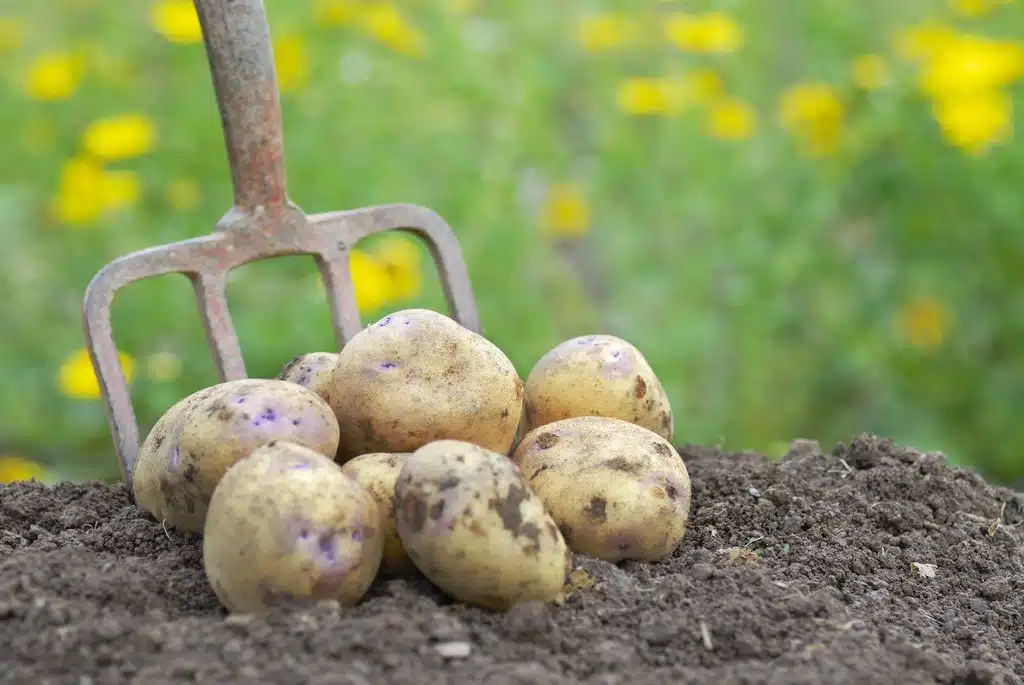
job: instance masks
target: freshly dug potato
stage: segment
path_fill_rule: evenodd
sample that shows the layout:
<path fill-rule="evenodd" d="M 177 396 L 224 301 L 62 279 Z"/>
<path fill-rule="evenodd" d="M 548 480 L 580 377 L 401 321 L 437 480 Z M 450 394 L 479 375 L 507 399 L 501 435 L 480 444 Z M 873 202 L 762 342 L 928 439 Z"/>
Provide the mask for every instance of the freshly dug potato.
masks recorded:
<path fill-rule="evenodd" d="M 395 485 L 408 453 L 371 453 L 358 456 L 348 461 L 342 466 L 342 470 L 362 485 L 375 499 L 380 513 L 383 542 L 383 556 L 380 573 L 385 576 L 397 576 L 405 574 L 415 568 L 403 546 L 397 533 L 393 508 Z"/>
<path fill-rule="evenodd" d="M 207 578 L 220 601 L 231 612 L 250 613 L 268 609 L 280 601 L 334 599 L 348 606 L 358 602 L 371 585 L 381 563 L 383 538 L 379 526 L 379 511 L 372 496 L 329 457 L 295 443 L 280 441 L 267 443 L 230 467 L 213 492 L 204 528 L 203 561 Z"/>
<path fill-rule="evenodd" d="M 315 393 L 294 383 L 275 379 L 244 379 L 222 383 L 203 389 L 174 405 L 155 425 L 141 447 L 133 478 L 133 489 L 137 505 L 156 517 L 181 530 L 198 533 L 202 531 L 207 505 L 216 485 L 229 467 L 258 447 L 274 440 L 288 440 L 328 455 L 335 455 L 338 443 L 338 425 L 330 407 Z"/>
<path fill-rule="evenodd" d="M 325 352 L 314 352 L 292 358 L 283 368 L 276 378 L 295 383 L 307 388 L 326 400 L 327 396 L 327 390 L 332 372 L 337 360 L 337 354 Z"/>
<path fill-rule="evenodd" d="M 442 440 L 423 446 L 406 459 L 395 487 L 395 515 L 398 534 L 412 561 L 431 582 L 457 600 L 503 611 L 523 601 L 554 601 L 572 568 L 572 555 L 554 521 L 513 463 L 505 456 L 464 441 Z"/>
<path fill-rule="evenodd" d="M 366 452 L 409 452 L 438 439 L 464 440 L 507 455 L 511 450 L 522 412 L 523 384 L 511 362 L 497 346 L 442 314 L 421 308 L 395 312 L 360 331 L 340 350 L 327 397 L 340 427 L 339 464 Z"/>
<path fill-rule="evenodd" d="M 691 505 L 691 485 L 687 470 L 680 456 L 668 441 L 648 429 L 620 419 L 588 416 L 565 419 L 541 426 L 527 434 L 511 456 L 545 504 L 572 550 L 612 562 L 623 560 L 657 561 L 672 553 L 684 535 Z"/>
<path fill-rule="evenodd" d="M 538 427 L 563 419 L 584 416 L 602 416 L 622 419 L 649 429 L 669 441 L 673 440 L 674 420 L 668 397 L 660 381 L 641 352 L 629 342 L 615 336 L 601 334 L 576 337 L 558 345 L 543 356 L 530 372 L 525 383 L 525 401 L 523 435 Z"/>

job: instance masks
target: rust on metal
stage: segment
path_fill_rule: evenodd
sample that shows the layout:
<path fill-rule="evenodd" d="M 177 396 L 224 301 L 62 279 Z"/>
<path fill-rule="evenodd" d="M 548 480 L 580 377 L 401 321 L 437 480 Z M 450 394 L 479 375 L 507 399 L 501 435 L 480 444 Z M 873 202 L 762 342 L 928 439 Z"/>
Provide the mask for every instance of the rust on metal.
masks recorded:
<path fill-rule="evenodd" d="M 385 231 L 402 230 L 416 234 L 426 243 L 437 266 L 451 316 L 465 327 L 480 333 L 480 320 L 462 250 L 450 226 L 433 210 L 412 204 L 394 204 L 307 215 L 289 199 L 286 185 L 281 113 L 268 25 L 262 0 L 193 0 L 201 23 L 232 176 L 235 201 L 211 234 L 138 251 L 116 259 L 99 270 L 86 289 L 83 305 L 83 331 L 104 400 L 123 483 L 131 496 L 135 463 L 140 447 L 139 429 L 128 385 L 119 361 L 111 320 L 112 303 L 118 290 L 135 281 L 179 272 L 190 279 L 220 382 L 247 377 L 240 344 L 232 322 L 226 294 L 228 272 L 250 262 L 286 255 L 311 255 L 325 285 L 335 337 L 339 349 L 362 328 L 350 271 L 349 252 L 362 238 Z"/>

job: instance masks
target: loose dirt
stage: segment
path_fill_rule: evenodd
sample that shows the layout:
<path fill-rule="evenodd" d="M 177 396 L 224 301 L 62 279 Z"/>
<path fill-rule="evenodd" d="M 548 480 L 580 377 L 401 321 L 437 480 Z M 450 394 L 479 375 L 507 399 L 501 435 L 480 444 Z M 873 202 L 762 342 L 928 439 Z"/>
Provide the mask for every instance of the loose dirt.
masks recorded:
<path fill-rule="evenodd" d="M 360 605 L 346 610 L 331 602 L 281 608 L 261 617 L 226 616 L 204 578 L 199 540 L 166 528 L 129 504 L 122 488 L 96 483 L 43 486 L 35 483 L 0 486 L 0 683 L 286 683 L 324 685 L 487 683 L 491 685 L 577 683 L 645 685 L 649 683 L 697 684 L 1020 685 L 1024 677 L 1024 494 L 987 485 L 976 473 L 947 467 L 941 455 L 920 453 L 871 436 L 862 436 L 823 455 L 812 442 L 798 441 L 781 461 L 688 446 L 679 448 L 693 479 L 693 511 L 685 540 L 670 560 L 657 564 L 609 564 L 578 556 L 568 597 L 561 606 L 522 605 L 503 615 L 452 603 L 421 578 L 378 582 Z"/>

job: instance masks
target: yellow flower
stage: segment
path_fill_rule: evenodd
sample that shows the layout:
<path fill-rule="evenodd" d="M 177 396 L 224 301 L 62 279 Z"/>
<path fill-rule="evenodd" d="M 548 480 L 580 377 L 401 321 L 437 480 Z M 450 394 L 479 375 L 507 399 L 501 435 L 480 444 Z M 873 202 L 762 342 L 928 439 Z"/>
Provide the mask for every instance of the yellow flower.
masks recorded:
<path fill-rule="evenodd" d="M 982 16 L 989 13 L 998 6 L 1012 3 L 1016 0 L 950 0 L 950 5 L 954 12 L 962 16 L 969 17 L 975 17 Z"/>
<path fill-rule="evenodd" d="M 198 183 L 189 179 L 179 179 L 174 181 L 168 186 L 167 193 L 167 197 L 169 202 L 174 209 L 181 211 L 189 210 L 195 207 L 198 203 L 200 195 L 200 189 Z"/>
<path fill-rule="evenodd" d="M 20 18 L 12 16 L 0 17 L 0 54 L 18 50 L 23 44 L 25 35 L 24 24 Z"/>
<path fill-rule="evenodd" d="M 202 42 L 202 32 L 200 23 L 192 0 L 161 0 L 152 6 L 150 14 L 150 23 L 155 30 L 170 42 L 178 44 L 189 44 Z"/>
<path fill-rule="evenodd" d="M 396 300 L 404 300 L 412 298 L 420 293 L 422 280 L 420 264 L 421 252 L 412 240 L 392 235 L 381 239 L 376 246 L 375 255 L 392 281 L 391 297 Z"/>
<path fill-rule="evenodd" d="M 751 106 L 744 102 L 734 98 L 725 98 L 715 102 L 711 105 L 707 115 L 707 131 L 710 136 L 716 139 L 730 141 L 739 141 L 746 140 L 754 136 L 757 130 L 757 115 Z"/>
<path fill-rule="evenodd" d="M 306 43 L 302 36 L 295 34 L 289 34 L 274 40 L 274 50 L 275 66 L 279 87 L 282 92 L 294 92 L 305 86 L 309 78 L 310 70 L 310 62 Z"/>
<path fill-rule="evenodd" d="M 147 153 L 152 149 L 156 134 L 156 127 L 150 118 L 138 114 L 127 114 L 98 119 L 88 126 L 83 136 L 83 148 L 99 160 L 108 161 L 121 160 L 136 157 Z"/>
<path fill-rule="evenodd" d="M 69 356 L 59 369 L 58 378 L 58 386 L 62 394 L 73 399 L 98 399 L 101 395 L 97 377 L 87 350 L 80 349 Z M 134 361 L 132 357 L 123 352 L 119 352 L 120 363 L 127 382 L 130 384 L 134 375 Z"/>
<path fill-rule="evenodd" d="M 415 57 L 421 56 L 425 53 L 426 43 L 425 37 L 401 12 L 396 6 L 388 3 L 380 3 L 367 8 L 362 17 L 362 28 L 369 35 L 387 47 L 399 53 Z"/>
<path fill-rule="evenodd" d="M 707 68 L 696 68 L 683 75 L 680 84 L 687 101 L 699 104 L 705 104 L 713 101 L 722 95 L 725 89 L 721 76 L 714 70 Z"/>
<path fill-rule="evenodd" d="M 165 382 L 174 380 L 180 376 L 182 365 L 181 359 L 172 353 L 168 352 L 158 352 L 149 355 L 146 359 L 146 375 L 152 380 L 158 382 Z"/>
<path fill-rule="evenodd" d="M 577 40 L 587 52 L 605 52 L 620 49 L 630 43 L 636 36 L 637 26 L 628 16 L 620 12 L 600 12 L 582 18 L 577 28 Z"/>
<path fill-rule="evenodd" d="M 684 105 L 684 92 L 680 84 L 658 77 L 634 77 L 622 81 L 617 88 L 616 99 L 619 110 L 626 114 L 636 116 L 661 115 L 675 114 L 681 111 Z"/>
<path fill-rule="evenodd" d="M 887 63 L 882 56 L 874 54 L 857 56 L 852 63 L 851 70 L 854 83 L 860 88 L 866 90 L 874 90 L 889 84 L 889 71 Z"/>
<path fill-rule="evenodd" d="M 350 0 L 315 0 L 313 6 L 314 21 L 323 26 L 335 26 L 349 24 L 357 17 L 358 3 Z"/>
<path fill-rule="evenodd" d="M 952 144 L 972 154 L 981 154 L 995 144 L 1006 141 L 1012 134 L 1013 107 L 1011 98 L 1007 93 L 997 90 L 953 96 L 939 99 L 933 104 L 933 113 L 945 138 Z"/>
<path fill-rule="evenodd" d="M 137 201 L 140 193 L 138 180 L 132 171 L 110 171 L 104 169 L 92 159 L 72 158 L 66 162 L 62 169 L 57 195 L 52 202 L 51 207 L 58 221 L 68 224 L 79 225 L 91 222 L 108 212 L 132 205 Z"/>
<path fill-rule="evenodd" d="M 540 222 L 545 232 L 556 237 L 578 237 L 588 232 L 591 226 L 591 212 L 583 189 L 575 183 L 557 183 L 549 188 L 541 208 Z"/>
<path fill-rule="evenodd" d="M 704 53 L 726 53 L 738 51 L 744 42 L 744 31 L 734 19 L 725 13 L 717 12 L 710 12 L 702 14 L 693 14 L 679 12 L 669 15 L 664 24 L 665 37 L 682 51 Z"/>
<path fill-rule="evenodd" d="M 899 30 L 894 37 L 894 45 L 896 52 L 906 59 L 914 61 L 924 61 L 930 59 L 941 52 L 949 42 L 955 39 L 957 35 L 955 29 L 945 24 L 937 22 L 927 22 Z"/>
<path fill-rule="evenodd" d="M 920 75 L 920 86 L 923 92 L 932 97 L 977 92 L 1009 85 L 1024 75 L 1024 48 L 1017 44 L 971 35 L 961 35 L 948 42 Z"/>
<path fill-rule="evenodd" d="M 782 96 L 779 107 L 780 118 L 784 127 L 801 139 L 808 153 L 816 157 L 831 154 L 837 150 L 842 136 L 845 119 L 845 109 L 834 89 L 827 84 L 811 83 L 794 86 L 787 90 Z"/>
<path fill-rule="evenodd" d="M 363 313 L 373 312 L 383 307 L 392 300 L 392 282 L 382 264 L 372 256 L 361 250 L 352 250 L 350 254 L 350 266 L 357 307 Z"/>
<path fill-rule="evenodd" d="M 68 52 L 56 52 L 43 54 L 34 59 L 29 67 L 26 80 L 26 93 L 32 99 L 44 101 L 68 100 L 76 91 L 80 81 L 82 68 L 81 59 Z"/>
<path fill-rule="evenodd" d="M 12 483 L 18 481 L 26 481 L 34 479 L 39 480 L 45 474 L 45 470 L 41 465 L 37 463 L 16 455 L 5 454 L 0 456 L 0 483 Z"/>
<path fill-rule="evenodd" d="M 942 344 L 952 323 L 952 317 L 944 304 L 933 297 L 927 296 L 919 296 L 905 303 L 898 317 L 897 326 L 904 340 L 914 347 L 931 348 L 936 347 Z"/>

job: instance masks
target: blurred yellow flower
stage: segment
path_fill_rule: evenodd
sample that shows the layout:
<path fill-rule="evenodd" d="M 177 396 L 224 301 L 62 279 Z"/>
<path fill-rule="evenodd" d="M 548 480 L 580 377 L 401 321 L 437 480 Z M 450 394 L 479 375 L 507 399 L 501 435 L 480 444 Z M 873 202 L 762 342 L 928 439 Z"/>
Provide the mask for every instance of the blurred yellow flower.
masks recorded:
<path fill-rule="evenodd" d="M 897 326 L 901 335 L 906 342 L 915 347 L 930 348 L 936 347 L 942 344 L 952 323 L 952 318 L 948 310 L 943 303 L 931 296 L 920 296 L 907 301 L 902 308 L 897 320 Z"/>
<path fill-rule="evenodd" d="M 888 84 L 890 77 L 888 65 L 882 56 L 874 54 L 867 54 L 856 57 L 852 62 L 851 69 L 853 81 L 860 88 L 866 90 L 875 90 Z"/>
<path fill-rule="evenodd" d="M 713 138 L 728 141 L 741 141 L 746 140 L 754 136 L 757 130 L 757 115 L 753 108 L 743 101 L 733 98 L 724 98 L 711 104 L 707 114 L 707 134 Z"/>
<path fill-rule="evenodd" d="M 1011 98 L 1007 93 L 997 90 L 966 94 L 937 99 L 933 104 L 933 113 L 945 138 L 952 144 L 971 154 L 981 154 L 996 144 L 1008 140 L 1012 134 L 1013 106 Z"/>
<path fill-rule="evenodd" d="M 706 104 L 723 95 L 725 88 L 721 76 L 715 70 L 708 68 L 696 68 L 682 75 L 680 84 L 687 101 L 699 104 Z"/>
<path fill-rule="evenodd" d="M 414 297 L 420 293 L 422 285 L 422 277 L 420 264 L 421 252 L 413 241 L 407 238 L 394 235 L 389 235 L 378 242 L 375 251 L 375 255 L 391 280 L 391 298 L 397 300 L 405 300 Z"/>
<path fill-rule="evenodd" d="M 198 183 L 190 179 L 177 179 L 170 183 L 167 190 L 167 197 L 168 201 L 174 209 L 181 211 L 192 209 L 198 204 L 200 195 L 200 189 Z"/>
<path fill-rule="evenodd" d="M 314 22 L 323 26 L 335 26 L 349 24 L 356 18 L 360 3 L 349 0 L 314 0 L 313 7 Z"/>
<path fill-rule="evenodd" d="M 684 92 L 680 84 L 661 77 L 631 77 L 619 83 L 616 94 L 617 109 L 626 114 L 636 116 L 664 115 L 680 113 L 684 106 Z"/>
<path fill-rule="evenodd" d="M 936 54 L 920 76 L 920 86 L 923 92 L 933 97 L 975 92 L 1009 85 L 1024 75 L 1024 47 L 1016 43 L 1000 41 L 976 35 L 960 35 L 946 43 L 942 50 Z"/>
<path fill-rule="evenodd" d="M 72 399 L 98 399 L 101 395 L 97 377 L 87 350 L 81 348 L 69 356 L 62 364 L 58 373 L 58 386 L 61 393 Z M 119 352 L 120 363 L 127 382 L 131 383 L 134 376 L 134 361 L 131 356 L 123 352 Z"/>
<path fill-rule="evenodd" d="M 94 160 L 85 158 L 71 158 L 62 167 L 57 194 L 50 205 L 57 221 L 73 225 L 88 224 L 106 213 L 133 205 L 138 199 L 140 192 L 138 180 L 132 171 L 107 171 Z"/>
<path fill-rule="evenodd" d="M 831 86 L 821 83 L 810 83 L 793 86 L 783 93 L 779 107 L 780 118 L 783 126 L 802 141 L 808 154 L 815 157 L 824 156 L 835 152 L 839 146 L 845 121 L 845 109 L 836 92 Z"/>
<path fill-rule="evenodd" d="M 941 52 L 949 42 L 955 39 L 957 34 L 954 28 L 945 24 L 937 22 L 927 22 L 902 29 L 895 33 L 893 41 L 895 51 L 905 59 L 916 61 L 924 61 L 930 59 Z"/>
<path fill-rule="evenodd" d="M 701 53 L 726 53 L 738 51 L 744 42 L 744 30 L 730 15 L 720 12 L 710 12 L 699 14 L 676 12 L 668 16 L 664 25 L 665 37 L 682 51 Z"/>
<path fill-rule="evenodd" d="M 28 69 L 26 80 L 26 94 L 32 99 L 44 101 L 55 101 L 68 99 L 76 92 L 81 78 L 82 67 L 81 58 L 68 52 L 56 52 L 41 54 L 33 60 Z"/>
<path fill-rule="evenodd" d="M 274 40 L 274 49 L 275 67 L 280 90 L 285 93 L 297 91 L 304 87 L 308 81 L 310 73 L 310 61 L 305 40 L 300 34 L 288 34 Z"/>
<path fill-rule="evenodd" d="M 373 312 L 383 307 L 392 300 L 392 282 L 382 264 L 371 255 L 361 250 L 352 250 L 350 254 L 350 266 L 357 307 L 363 313 Z"/>
<path fill-rule="evenodd" d="M 105 161 L 121 160 L 136 157 L 147 153 L 152 149 L 156 134 L 156 127 L 152 120 L 145 116 L 137 114 L 125 114 L 98 119 L 89 124 L 83 136 L 83 148 L 98 159 Z"/>
<path fill-rule="evenodd" d="M 182 365 L 181 359 L 175 354 L 168 352 L 157 352 L 147 356 L 145 361 L 146 367 L 146 374 L 149 379 L 158 382 L 166 382 L 174 380 L 180 376 Z"/>
<path fill-rule="evenodd" d="M 14 52 L 20 48 L 24 41 L 25 33 L 24 24 L 20 18 L 13 16 L 0 17 L 0 53 Z"/>
<path fill-rule="evenodd" d="M 189 44 L 202 42 L 202 32 L 200 23 L 192 0 L 160 0 L 152 6 L 150 13 L 150 22 L 153 29 L 170 42 L 178 44 Z"/>
<path fill-rule="evenodd" d="M 37 463 L 17 455 L 5 454 L 0 456 L 0 483 L 12 483 L 17 481 L 40 480 L 46 471 L 41 465 Z"/>
<path fill-rule="evenodd" d="M 361 26 L 366 33 L 387 47 L 399 53 L 415 57 L 419 57 L 426 53 L 426 39 L 422 32 L 408 20 L 405 16 L 395 5 L 388 3 L 379 3 L 367 8 L 361 18 Z"/>
<path fill-rule="evenodd" d="M 548 190 L 540 209 L 540 220 L 543 230 L 550 235 L 561 237 L 578 237 L 587 233 L 590 229 L 592 220 L 590 208 L 583 189 L 576 183 L 558 183 L 552 185 Z"/>
<path fill-rule="evenodd" d="M 1009 4 L 1016 0 L 950 0 L 950 5 L 954 12 L 962 16 L 969 17 L 973 17 L 982 16 L 989 13 L 998 6 Z"/>
<path fill-rule="evenodd" d="M 638 28 L 635 22 L 623 12 L 598 12 L 582 18 L 577 26 L 577 40 L 586 51 L 594 53 L 612 51 L 623 48 L 635 39 Z"/>

